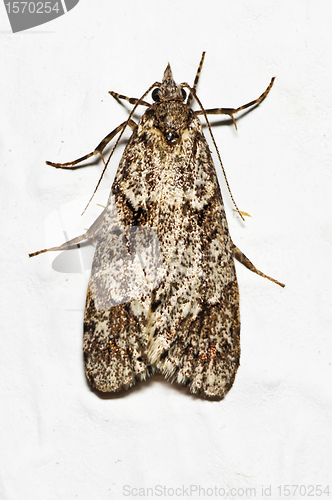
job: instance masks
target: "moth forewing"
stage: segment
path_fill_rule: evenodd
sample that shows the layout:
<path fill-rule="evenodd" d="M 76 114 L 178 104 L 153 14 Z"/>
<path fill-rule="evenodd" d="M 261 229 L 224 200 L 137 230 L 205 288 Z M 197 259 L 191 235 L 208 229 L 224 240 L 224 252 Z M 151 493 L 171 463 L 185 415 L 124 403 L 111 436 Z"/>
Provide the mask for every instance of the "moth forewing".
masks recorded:
<path fill-rule="evenodd" d="M 110 392 L 126 389 L 153 373 L 160 372 L 172 381 L 188 385 L 192 393 L 200 393 L 208 397 L 222 398 L 233 384 L 240 358 L 239 295 L 233 256 L 251 270 L 274 281 L 259 271 L 254 266 L 233 243 L 230 237 L 221 193 L 210 151 L 202 130 L 199 113 L 205 116 L 212 139 L 215 143 L 207 117 L 208 113 L 230 115 L 234 121 L 234 113 L 260 102 L 265 98 L 274 81 L 259 98 L 239 108 L 217 108 L 205 111 L 196 95 L 196 86 L 204 57 L 203 53 L 193 88 L 186 84 L 176 85 L 169 64 L 166 68 L 162 82 L 153 85 L 153 105 L 144 101 L 147 91 L 139 100 L 111 92 L 115 97 L 125 99 L 135 105 L 127 120 L 107 136 L 93 152 L 83 158 L 102 152 L 109 141 L 129 124 L 133 132 L 126 147 L 118 168 L 107 205 L 102 215 L 85 234 L 55 249 L 63 249 L 88 237 L 98 238 L 88 287 L 85 311 L 83 344 L 86 374 L 92 386 L 101 391 Z M 134 110 L 140 103 L 148 108 L 136 125 L 132 118 Z M 189 106 L 193 97 L 200 104 L 200 110 L 195 112 Z M 79 161 L 52 165 L 67 168 Z M 187 104 L 185 88 L 190 90 Z"/>

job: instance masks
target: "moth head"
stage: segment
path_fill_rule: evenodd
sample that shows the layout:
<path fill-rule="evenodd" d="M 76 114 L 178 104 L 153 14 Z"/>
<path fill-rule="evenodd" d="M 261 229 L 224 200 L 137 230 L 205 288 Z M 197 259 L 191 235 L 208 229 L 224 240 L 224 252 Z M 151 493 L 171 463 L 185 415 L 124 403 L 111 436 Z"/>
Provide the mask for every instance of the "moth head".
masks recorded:
<path fill-rule="evenodd" d="M 171 69 L 170 64 L 168 64 L 164 73 L 162 84 L 154 89 L 152 93 L 152 97 L 155 102 L 172 101 L 178 101 L 182 102 L 186 99 L 186 94 L 185 90 L 176 84 L 173 78 Z"/>

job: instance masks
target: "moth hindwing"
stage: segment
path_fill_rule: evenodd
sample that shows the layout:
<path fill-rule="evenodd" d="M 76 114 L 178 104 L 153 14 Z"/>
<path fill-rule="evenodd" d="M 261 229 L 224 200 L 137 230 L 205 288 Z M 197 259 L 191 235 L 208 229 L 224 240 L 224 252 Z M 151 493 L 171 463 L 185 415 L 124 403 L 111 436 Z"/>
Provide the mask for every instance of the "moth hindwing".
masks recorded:
<path fill-rule="evenodd" d="M 252 271 L 281 285 L 285 286 L 260 272 L 232 242 L 229 232 L 220 188 L 209 148 L 203 133 L 199 115 L 204 115 L 212 139 L 215 144 L 207 114 L 224 114 L 230 116 L 235 124 L 234 114 L 261 102 L 272 88 L 274 78 L 259 98 L 238 108 L 222 108 L 204 109 L 195 92 L 204 57 L 204 52 L 192 87 L 185 83 L 176 85 L 169 64 L 166 68 L 162 82 L 155 82 L 139 100 L 111 92 L 114 97 L 126 100 L 135 105 L 128 118 L 105 138 L 93 152 L 75 161 L 63 164 L 47 163 L 58 168 L 69 168 L 96 154 L 100 154 L 105 164 L 103 150 L 114 137 L 119 134 L 110 156 L 127 126 L 132 129 L 132 134 L 121 159 L 106 208 L 86 233 L 60 246 L 47 250 L 63 250 L 91 237 L 98 239 L 86 298 L 83 345 L 86 375 L 93 387 L 105 393 L 126 389 L 154 373 L 162 373 L 172 382 L 188 385 L 191 391 L 209 397 L 222 398 L 232 386 L 239 365 L 240 342 L 239 294 L 234 263 L 234 257 Z M 136 125 L 132 117 L 137 105 L 147 106 L 147 110 Z M 150 104 L 143 100 L 151 90 L 154 103 Z M 189 104 L 194 100 L 201 106 L 197 112 Z"/>

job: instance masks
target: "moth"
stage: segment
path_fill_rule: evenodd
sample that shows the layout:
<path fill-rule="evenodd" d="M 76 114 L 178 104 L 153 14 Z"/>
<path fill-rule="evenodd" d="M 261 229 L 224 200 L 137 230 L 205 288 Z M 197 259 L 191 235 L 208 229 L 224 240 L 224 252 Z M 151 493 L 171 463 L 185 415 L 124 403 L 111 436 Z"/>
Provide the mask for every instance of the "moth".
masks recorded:
<path fill-rule="evenodd" d="M 119 165 L 106 208 L 86 233 L 59 246 L 32 253 L 30 257 L 48 251 L 62 251 L 92 237 L 97 242 L 86 298 L 83 344 L 85 369 L 90 384 L 99 391 L 113 392 L 128 388 L 155 373 L 161 373 L 170 381 L 189 386 L 191 392 L 210 398 L 223 398 L 232 386 L 239 365 L 240 353 L 239 291 L 234 263 L 234 257 L 252 271 L 280 285 L 284 285 L 259 271 L 235 245 L 230 236 L 222 197 L 211 153 L 203 132 L 199 115 L 203 115 L 223 169 L 219 152 L 206 115 L 227 115 L 235 123 L 234 114 L 262 102 L 272 88 L 274 77 L 260 98 L 237 108 L 222 108 L 204 109 L 196 93 L 196 89 L 204 58 L 203 52 L 193 86 L 186 83 L 176 85 L 169 63 L 160 82 L 156 82 L 138 99 L 110 92 L 117 99 L 123 99 L 134 105 L 127 119 L 102 140 L 93 152 L 70 163 L 46 163 L 57 168 L 70 168 L 94 155 L 100 155 L 104 163 L 104 171 L 126 127 L 130 127 L 132 132 Z M 103 154 L 104 149 L 118 133 L 118 137 L 106 163 Z M 133 119 L 134 110 L 140 105 L 147 108 L 137 124 Z M 152 91 L 153 104 L 143 100 Z M 194 111 L 190 105 L 195 99 L 200 109 Z"/>

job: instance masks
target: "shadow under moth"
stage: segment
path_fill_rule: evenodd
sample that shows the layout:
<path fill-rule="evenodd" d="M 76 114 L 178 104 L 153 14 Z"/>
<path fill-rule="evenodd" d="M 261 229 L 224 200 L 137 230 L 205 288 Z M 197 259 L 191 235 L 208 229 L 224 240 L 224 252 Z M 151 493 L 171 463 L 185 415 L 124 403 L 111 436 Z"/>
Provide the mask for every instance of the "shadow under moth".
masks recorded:
<path fill-rule="evenodd" d="M 204 58 L 203 53 L 193 86 L 186 83 L 175 84 L 169 63 L 165 71 L 162 82 L 154 82 L 139 100 L 110 92 L 115 99 L 123 99 L 134 105 L 127 120 L 105 137 L 93 152 L 72 162 L 62 164 L 46 162 L 55 168 L 70 168 L 94 155 L 100 155 L 104 163 L 104 169 L 95 191 L 98 187 L 112 155 L 127 125 L 133 130 L 119 165 L 106 208 L 86 233 L 60 246 L 33 253 L 29 257 L 48 251 L 64 250 L 90 238 L 97 242 L 86 298 L 83 344 L 86 376 L 93 387 L 104 392 L 121 391 L 155 373 L 161 373 L 170 381 L 189 386 L 191 393 L 222 399 L 232 386 L 239 365 L 240 343 L 239 293 L 234 262 L 234 257 L 252 271 L 280 285 L 284 285 L 260 272 L 234 244 L 229 233 L 222 196 L 210 151 L 203 133 L 199 115 L 203 115 L 223 171 L 220 155 L 213 136 L 207 115 L 228 115 L 236 126 L 234 115 L 240 111 L 259 104 L 268 94 L 273 84 L 274 77 L 264 93 L 257 99 L 237 108 L 204 109 L 196 93 L 196 89 Z M 106 163 L 102 151 L 118 133 L 117 139 Z M 132 118 L 138 105 L 148 108 L 137 124 Z M 190 108 L 193 99 L 199 105 L 198 112 Z M 143 100 L 152 91 L 153 104 Z M 234 201 L 225 176 L 229 192 L 238 213 L 243 218 Z"/>

